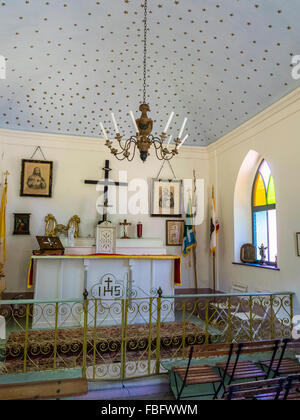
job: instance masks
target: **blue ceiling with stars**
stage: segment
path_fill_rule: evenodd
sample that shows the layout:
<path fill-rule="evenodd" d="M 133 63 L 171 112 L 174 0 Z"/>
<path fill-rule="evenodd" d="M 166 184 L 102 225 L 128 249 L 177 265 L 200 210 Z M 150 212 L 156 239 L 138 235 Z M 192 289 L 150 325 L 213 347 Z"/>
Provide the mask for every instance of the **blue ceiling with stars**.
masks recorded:
<path fill-rule="evenodd" d="M 110 113 L 114 112 L 122 135 L 128 136 L 134 133 L 129 111 L 133 110 L 137 119 L 143 94 L 143 0 L 0 0 L 0 56 L 5 58 L 6 74 L 0 80 L 0 128 L 93 137 L 102 137 L 99 121 L 103 122 L 111 138 L 114 134 Z M 300 81 L 292 78 L 292 57 L 300 54 L 300 0 L 148 0 L 148 51 L 147 98 L 151 111 L 149 115 L 154 121 L 154 134 L 161 134 L 171 110 L 176 114 L 167 133 L 177 136 L 184 117 L 188 117 L 185 133 L 189 135 L 186 145 L 207 146 L 300 86 Z"/>

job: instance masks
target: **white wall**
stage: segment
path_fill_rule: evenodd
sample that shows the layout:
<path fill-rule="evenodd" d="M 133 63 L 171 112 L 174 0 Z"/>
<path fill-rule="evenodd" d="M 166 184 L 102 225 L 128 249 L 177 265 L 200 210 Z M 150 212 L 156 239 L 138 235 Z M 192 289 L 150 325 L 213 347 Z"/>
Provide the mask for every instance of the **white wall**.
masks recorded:
<path fill-rule="evenodd" d="M 32 250 L 38 248 L 35 236 L 44 234 L 45 223 L 44 218 L 48 213 L 52 213 L 59 223 L 66 224 L 71 216 L 76 214 L 81 218 L 80 233 L 82 237 L 94 236 L 94 230 L 97 223 L 101 218 L 96 211 L 96 200 L 99 195 L 96 191 L 94 186 L 84 184 L 84 179 L 99 179 L 103 177 L 102 169 L 106 159 L 110 159 L 111 173 L 111 179 L 118 180 L 118 170 L 128 171 L 128 181 L 138 177 L 146 180 L 150 187 L 152 178 L 156 178 L 162 163 L 152 156 L 145 163 L 141 162 L 138 155 L 132 163 L 117 161 L 104 146 L 102 141 L 96 139 L 57 135 L 52 135 L 6 130 L 0 130 L 0 169 L 1 173 L 6 170 L 10 171 L 8 193 L 7 220 L 7 261 L 6 265 L 7 281 L 7 291 L 21 292 L 26 290 L 29 262 Z M 53 198 L 20 197 L 20 187 L 21 159 L 30 159 L 37 145 L 40 145 L 47 160 L 54 161 L 53 192 Z M 207 197 L 209 170 L 208 154 L 203 148 L 181 147 L 179 156 L 171 162 L 176 175 L 180 179 L 193 177 L 193 169 L 195 169 L 197 178 L 204 178 Z M 112 218 L 113 222 L 117 223 L 127 217 L 128 221 L 134 224 L 130 234 L 136 235 L 136 223 L 141 220 L 144 226 L 143 232 L 145 238 L 165 238 L 165 224 L 166 218 L 152 218 L 148 215 L 140 216 L 120 215 Z M 197 228 L 197 233 L 199 244 L 197 248 L 198 266 L 198 287 L 208 287 L 209 283 L 208 260 L 208 238 L 207 215 L 205 215 L 205 222 Z M 13 213 L 31 213 L 31 237 L 12 235 L 13 229 Z M 183 267 L 182 274 L 184 287 L 194 287 L 193 271 L 188 258 L 183 260 Z M 164 178 L 171 178 L 172 174 L 167 164 L 159 177 Z M 176 254 L 180 253 L 180 247 L 168 247 L 168 253 Z M 34 158 L 43 159 L 39 152 Z"/>
<path fill-rule="evenodd" d="M 300 259 L 297 255 L 295 233 L 300 231 L 300 205 L 299 182 L 300 148 L 300 88 L 261 114 L 209 147 L 212 180 L 217 186 L 217 206 L 222 228 L 219 238 L 218 265 L 218 278 L 221 290 L 230 291 L 232 283 L 237 281 L 246 283 L 251 291 L 261 290 L 266 291 L 292 291 L 297 293 L 296 300 L 296 311 L 300 311 L 299 299 L 300 295 Z M 279 271 L 235 265 L 231 264 L 236 259 L 234 241 L 235 236 L 234 227 L 234 196 L 238 175 L 245 158 L 251 149 L 267 160 L 271 167 L 274 177 L 277 202 L 278 232 L 278 263 Z M 236 228 L 241 230 L 246 229 L 244 225 Z"/>

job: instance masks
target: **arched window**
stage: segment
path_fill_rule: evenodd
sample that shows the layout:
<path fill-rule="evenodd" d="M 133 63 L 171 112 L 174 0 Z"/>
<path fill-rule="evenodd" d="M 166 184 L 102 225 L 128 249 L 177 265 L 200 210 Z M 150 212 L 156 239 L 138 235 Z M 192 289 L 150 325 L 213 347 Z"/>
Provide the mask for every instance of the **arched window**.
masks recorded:
<path fill-rule="evenodd" d="M 268 247 L 266 252 L 267 258 L 266 264 L 274 265 L 277 259 L 277 232 L 276 209 L 276 198 L 274 181 L 270 167 L 264 159 L 260 165 L 256 174 L 253 186 L 252 201 L 253 238 L 253 243 L 257 250 L 257 258 L 259 261 L 260 257 L 258 248 L 263 244 Z"/>

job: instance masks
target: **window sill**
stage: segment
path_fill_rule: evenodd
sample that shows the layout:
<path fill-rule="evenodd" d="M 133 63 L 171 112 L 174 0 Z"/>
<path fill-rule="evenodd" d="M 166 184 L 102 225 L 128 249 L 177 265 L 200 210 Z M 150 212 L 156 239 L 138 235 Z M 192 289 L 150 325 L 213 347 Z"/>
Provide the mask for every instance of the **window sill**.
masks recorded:
<path fill-rule="evenodd" d="M 268 265 L 262 265 L 258 263 L 246 263 L 238 262 L 234 262 L 231 264 L 244 266 L 251 267 L 265 269 L 267 269 L 275 271 L 279 271 L 281 270 L 277 267 Z"/>

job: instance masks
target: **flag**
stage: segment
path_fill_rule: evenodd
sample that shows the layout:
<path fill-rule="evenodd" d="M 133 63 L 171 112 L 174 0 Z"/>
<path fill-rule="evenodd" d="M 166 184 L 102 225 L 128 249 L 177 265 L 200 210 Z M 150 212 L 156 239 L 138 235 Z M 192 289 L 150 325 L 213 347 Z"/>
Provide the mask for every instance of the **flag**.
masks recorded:
<path fill-rule="evenodd" d="M 0 211 L 0 278 L 4 276 L 4 265 L 6 258 L 6 217 L 7 195 L 7 180 L 5 180 L 5 183 L 3 191 L 2 196 Z"/>
<path fill-rule="evenodd" d="M 219 223 L 216 218 L 215 200 L 214 195 L 214 190 L 213 188 L 212 195 L 211 210 L 210 229 L 210 255 L 212 255 L 216 252 L 217 242 L 217 235 L 219 231 Z"/>
<path fill-rule="evenodd" d="M 183 241 L 182 252 L 183 256 L 187 256 L 189 252 L 189 250 L 196 246 L 197 245 L 196 238 L 193 221 L 193 217 L 192 204 L 191 197 L 189 197 L 188 212 L 186 213 L 186 217 L 184 231 L 184 237 Z"/>

